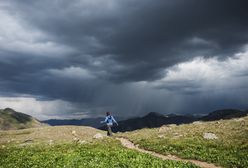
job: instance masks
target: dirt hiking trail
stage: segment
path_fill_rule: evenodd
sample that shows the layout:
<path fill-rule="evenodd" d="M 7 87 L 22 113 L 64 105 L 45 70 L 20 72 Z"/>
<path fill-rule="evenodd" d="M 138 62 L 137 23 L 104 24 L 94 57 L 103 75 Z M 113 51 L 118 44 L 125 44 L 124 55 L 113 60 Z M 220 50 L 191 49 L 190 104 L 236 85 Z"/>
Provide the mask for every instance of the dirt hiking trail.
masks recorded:
<path fill-rule="evenodd" d="M 190 162 L 200 167 L 205 168 L 222 168 L 213 164 L 196 160 L 184 159 L 178 157 L 173 155 L 163 155 L 158 153 L 143 149 L 140 148 L 136 145 L 126 138 L 121 137 L 115 138 L 120 141 L 123 146 L 127 148 L 136 150 L 143 153 L 149 154 L 156 157 L 160 158 L 164 160 L 172 160 L 177 161 Z"/>

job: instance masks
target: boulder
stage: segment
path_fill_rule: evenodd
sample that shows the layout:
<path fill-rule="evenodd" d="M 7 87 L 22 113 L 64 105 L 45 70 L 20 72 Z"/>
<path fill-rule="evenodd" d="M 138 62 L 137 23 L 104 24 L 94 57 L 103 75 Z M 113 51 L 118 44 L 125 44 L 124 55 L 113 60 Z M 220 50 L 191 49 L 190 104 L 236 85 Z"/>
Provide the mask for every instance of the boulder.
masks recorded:
<path fill-rule="evenodd" d="M 203 136 L 204 139 L 218 139 L 218 137 L 213 133 L 204 133 Z"/>
<path fill-rule="evenodd" d="M 98 133 L 94 135 L 93 138 L 96 139 L 102 139 L 104 136 L 100 133 Z"/>
<path fill-rule="evenodd" d="M 164 138 L 164 135 L 158 135 L 159 138 Z"/>
<path fill-rule="evenodd" d="M 81 144 L 86 144 L 88 142 L 84 140 L 79 140 L 78 143 Z"/>
<path fill-rule="evenodd" d="M 53 140 L 49 140 L 48 143 L 50 145 L 54 144 L 54 141 Z"/>
<path fill-rule="evenodd" d="M 158 132 L 161 133 L 166 132 L 170 130 L 171 130 L 171 128 L 167 126 L 163 126 L 159 128 Z"/>
<path fill-rule="evenodd" d="M 203 123 L 200 121 L 196 121 L 192 123 L 195 125 L 199 125 Z"/>

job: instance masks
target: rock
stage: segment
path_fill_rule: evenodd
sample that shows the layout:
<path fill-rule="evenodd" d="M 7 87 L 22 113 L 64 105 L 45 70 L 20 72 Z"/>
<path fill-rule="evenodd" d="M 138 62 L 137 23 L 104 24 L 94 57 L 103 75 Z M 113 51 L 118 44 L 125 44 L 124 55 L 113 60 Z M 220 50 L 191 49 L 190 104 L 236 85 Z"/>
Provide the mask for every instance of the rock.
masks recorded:
<path fill-rule="evenodd" d="M 27 139 L 23 142 L 26 143 L 32 143 L 34 141 L 31 139 Z"/>
<path fill-rule="evenodd" d="M 198 125 L 203 123 L 200 121 L 196 121 L 191 124 Z"/>
<path fill-rule="evenodd" d="M 53 144 L 53 140 L 50 140 L 48 141 L 50 146 L 51 145 Z"/>
<path fill-rule="evenodd" d="M 239 121 L 244 121 L 244 118 L 237 118 L 239 119 L 234 119 L 234 121 L 241 122 Z"/>
<path fill-rule="evenodd" d="M 182 135 L 178 135 L 171 137 L 174 139 L 178 139 L 184 136 Z"/>
<path fill-rule="evenodd" d="M 159 128 L 158 132 L 162 133 L 160 132 L 166 132 L 170 130 L 171 130 L 171 128 L 167 126 L 163 126 Z"/>
<path fill-rule="evenodd" d="M 218 138 L 215 134 L 211 133 L 204 133 L 203 136 L 204 139 L 218 139 Z"/>
<path fill-rule="evenodd" d="M 174 124 L 169 124 L 168 127 L 176 127 L 178 125 Z"/>
<path fill-rule="evenodd" d="M 72 139 L 77 142 L 79 141 L 79 138 L 75 137 Z"/>
<path fill-rule="evenodd" d="M 72 133 L 72 135 L 76 136 L 77 135 L 75 130 L 73 130 Z"/>
<path fill-rule="evenodd" d="M 88 143 L 84 140 L 81 140 L 77 142 L 80 144 L 84 144 Z"/>
<path fill-rule="evenodd" d="M 94 135 L 93 138 L 96 139 L 102 139 L 104 136 L 100 133 L 98 133 Z"/>
<path fill-rule="evenodd" d="M 163 138 L 165 136 L 163 135 L 158 135 L 159 138 Z"/>

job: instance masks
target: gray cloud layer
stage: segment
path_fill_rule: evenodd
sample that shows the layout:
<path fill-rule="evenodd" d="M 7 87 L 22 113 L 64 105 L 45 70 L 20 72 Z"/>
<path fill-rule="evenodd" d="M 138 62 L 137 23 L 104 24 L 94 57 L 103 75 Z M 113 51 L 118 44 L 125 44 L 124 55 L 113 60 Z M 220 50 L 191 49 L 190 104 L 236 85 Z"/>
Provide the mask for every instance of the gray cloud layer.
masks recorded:
<path fill-rule="evenodd" d="M 0 14 L 1 18 L 0 31 L 0 87 L 2 96 L 9 96 L 27 94 L 43 100 L 59 99 L 78 104 L 77 109 L 83 108 L 94 113 L 109 109 L 123 112 L 128 111 L 134 111 L 138 113 L 158 110 L 164 112 L 181 112 L 172 105 L 164 107 L 162 99 L 166 101 L 171 97 L 169 91 L 164 92 L 163 87 L 177 95 L 174 102 L 182 98 L 180 90 L 184 93 L 185 88 L 191 88 L 191 93 L 200 94 L 198 91 L 200 87 L 198 82 L 179 80 L 175 82 L 163 80 L 168 69 L 176 65 L 193 59 L 200 56 L 207 58 L 217 57 L 220 61 L 224 61 L 237 53 L 246 51 L 245 46 L 248 40 L 248 24 L 247 20 L 248 16 L 247 8 L 248 4 L 246 0 L 227 1 L 221 0 L 216 1 L 212 0 L 192 0 L 186 1 L 180 0 L 168 1 L 160 0 L 155 2 L 151 0 L 128 0 L 124 1 L 118 0 L 99 0 L 51 1 L 47 0 L 37 1 L 28 0 L 22 1 L 9 0 L 0 3 Z M 201 104 L 197 110 L 204 111 L 219 107 L 226 107 L 228 103 L 220 103 L 219 99 L 220 95 L 216 95 L 213 99 L 211 108 Z M 245 75 L 240 82 L 242 83 L 247 76 L 246 69 L 241 72 Z M 237 105 L 231 105 L 247 109 L 247 104 Z M 154 83 L 164 81 L 160 86 L 153 87 Z M 147 82 L 146 87 L 140 90 L 142 82 Z M 153 97 L 144 99 L 142 94 Z M 135 104 L 143 104 L 142 109 Z M 187 107 L 186 112 L 190 112 L 190 107 Z M 188 106 L 194 102 L 193 97 Z"/>

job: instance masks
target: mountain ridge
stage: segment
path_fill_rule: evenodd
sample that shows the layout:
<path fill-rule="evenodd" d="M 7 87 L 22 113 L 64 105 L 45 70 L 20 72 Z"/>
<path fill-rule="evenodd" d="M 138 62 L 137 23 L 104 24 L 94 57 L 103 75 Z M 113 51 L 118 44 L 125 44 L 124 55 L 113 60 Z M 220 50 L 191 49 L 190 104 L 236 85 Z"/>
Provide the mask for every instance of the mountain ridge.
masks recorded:
<path fill-rule="evenodd" d="M 197 121 L 214 121 L 224 119 L 229 119 L 243 117 L 247 115 L 248 114 L 248 110 L 243 110 L 245 111 L 234 109 L 224 109 L 220 110 L 216 110 L 206 115 L 199 117 L 200 116 L 189 115 L 185 115 L 169 114 L 165 115 L 155 112 L 151 112 L 142 117 L 137 117 L 117 122 L 119 123 L 118 127 L 114 126 L 113 128 L 113 132 L 120 132 L 131 131 L 144 128 L 156 128 L 162 126 L 162 125 L 175 124 L 179 125 L 180 124 L 186 124 L 191 123 Z M 102 126 L 98 128 L 105 131 L 106 127 L 106 126 Z"/>
<path fill-rule="evenodd" d="M 202 116 L 187 115 L 169 114 L 163 114 L 156 112 L 150 112 L 145 115 L 141 117 L 135 117 L 127 119 L 123 119 L 119 117 L 115 117 L 119 124 L 119 127 L 113 127 L 113 132 L 120 132 L 131 131 L 144 128 L 154 128 L 159 127 L 163 125 L 174 124 L 184 124 L 191 123 L 195 121 L 213 121 L 217 120 L 226 119 L 237 118 L 245 116 L 248 114 L 248 110 L 228 109 L 224 109 L 220 110 L 216 110 L 206 115 Z M 23 113 L 17 112 L 9 107 L 4 109 L 0 109 L 0 130 L 19 129 L 29 128 L 34 127 L 38 127 L 47 124 L 51 126 L 73 125 L 82 126 L 89 126 L 103 130 L 107 127 L 99 122 L 105 118 L 94 118 L 59 120 L 61 119 L 53 119 L 41 121 L 38 120 L 29 115 Z"/>
<path fill-rule="evenodd" d="M 20 112 L 16 112 L 16 111 L 10 108 L 6 108 L 4 109 L 0 109 L 0 130 L 10 130 L 21 129 L 37 127 L 38 127 L 45 125 L 38 120 L 31 116 Z"/>

